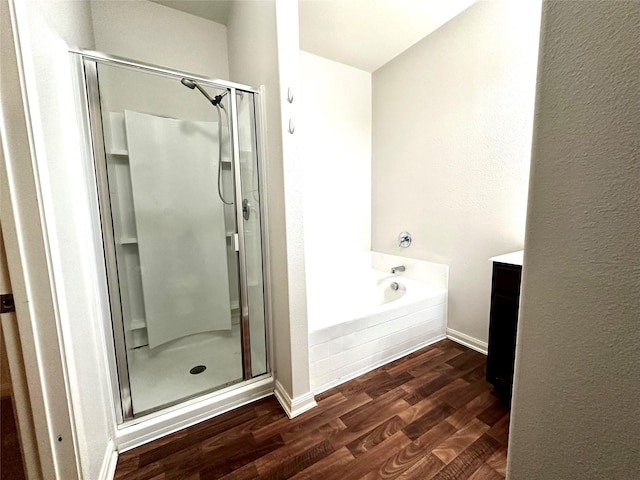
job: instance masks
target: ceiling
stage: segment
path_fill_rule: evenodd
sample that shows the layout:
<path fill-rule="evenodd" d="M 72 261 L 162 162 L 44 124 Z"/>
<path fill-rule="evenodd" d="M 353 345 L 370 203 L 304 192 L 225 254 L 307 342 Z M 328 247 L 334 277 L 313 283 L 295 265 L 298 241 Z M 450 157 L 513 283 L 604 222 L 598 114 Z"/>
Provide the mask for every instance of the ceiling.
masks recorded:
<path fill-rule="evenodd" d="M 300 47 L 304 50 L 369 72 L 373 72 L 435 30 L 473 4 L 477 0 L 300 0 Z"/>
<path fill-rule="evenodd" d="M 369 72 L 373 72 L 472 5 L 477 0 L 299 0 L 300 22 L 300 48 L 311 53 Z M 233 0 L 153 0 L 157 3 L 226 25 Z M 257 1 L 253 0 L 234 0 L 239 1 Z"/>

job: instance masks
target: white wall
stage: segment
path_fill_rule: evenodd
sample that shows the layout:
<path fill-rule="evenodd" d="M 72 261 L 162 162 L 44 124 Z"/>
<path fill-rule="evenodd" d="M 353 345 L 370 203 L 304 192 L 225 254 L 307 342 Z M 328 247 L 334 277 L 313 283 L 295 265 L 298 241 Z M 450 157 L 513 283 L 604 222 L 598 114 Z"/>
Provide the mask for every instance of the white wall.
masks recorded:
<path fill-rule="evenodd" d="M 313 312 L 326 303 L 326 290 L 330 278 L 343 268 L 370 250 L 371 240 L 371 74 L 306 52 L 300 51 L 301 76 L 300 109 L 300 154 L 302 158 L 304 178 L 304 218 L 308 308 Z"/>
<path fill-rule="evenodd" d="M 297 3 L 285 1 L 264 0 L 249 2 L 234 2 L 229 15 L 228 30 L 230 74 L 233 80 L 256 87 L 264 86 L 265 127 L 267 168 L 266 175 L 266 197 L 269 223 L 270 307 L 272 315 L 273 369 L 277 382 L 276 387 L 282 389 L 290 401 L 303 399 L 299 405 L 304 409 L 310 393 L 309 376 L 308 331 L 306 311 L 305 261 L 302 226 L 302 200 L 300 167 L 295 144 L 295 137 L 286 132 L 285 126 L 298 108 L 297 101 L 291 104 L 286 103 L 284 94 L 290 86 L 297 95 L 298 80 L 295 73 L 298 67 Z"/>
<path fill-rule="evenodd" d="M 514 2 L 497 0 L 478 2 L 373 74 L 373 189 L 372 250 L 450 265 L 448 327 L 474 338 L 479 345 L 487 341 L 491 276 L 489 257 L 523 248 L 539 27 L 540 4 L 536 2 Z M 405 229 L 413 235 L 413 245 L 405 250 L 397 246 L 397 235 Z"/>
<path fill-rule="evenodd" d="M 279 111 L 280 105 L 275 6 L 274 1 L 233 2 L 227 26 L 228 30 L 230 73 L 234 81 L 256 87 L 264 85 L 266 92 L 264 102 L 266 123 L 265 128 L 266 150 L 268 165 L 266 198 L 268 209 L 269 229 L 268 238 L 271 279 L 279 279 L 271 283 L 271 295 L 270 302 L 273 320 L 273 330 L 272 334 L 274 349 L 271 367 L 279 381 L 288 388 L 292 388 L 292 375 L 290 345 L 291 337 L 289 325 L 289 286 L 287 281 L 285 232 L 286 226 L 284 199 L 284 184 L 282 158 L 282 133 Z"/>
<path fill-rule="evenodd" d="M 139 61 L 167 67 L 213 78 L 229 79 L 226 30 L 226 26 L 145 0 L 92 0 L 91 7 L 95 37 L 95 47 L 98 51 Z"/>
<path fill-rule="evenodd" d="M 67 127 L 79 124 L 74 115 L 74 85 L 68 53 L 68 46 L 102 50 L 152 63 L 165 64 L 209 76 L 228 76 L 225 27 L 146 2 L 116 2 L 32 1 L 16 3 L 16 17 L 29 102 L 28 109 L 32 126 L 36 167 L 35 190 L 40 189 L 46 227 L 43 231 L 48 243 L 48 259 L 55 285 L 52 309 L 58 317 L 64 345 L 71 403 L 57 401 L 57 408 L 72 409 L 73 431 L 64 429 L 64 414 L 49 417 L 50 426 L 36 425 L 56 451 L 73 444 L 74 436 L 83 478 L 100 478 L 115 466 L 112 437 L 115 422 L 107 367 L 103 323 L 109 321 L 104 298 L 103 260 L 93 246 L 100 243 L 99 232 L 95 228 L 91 200 L 95 195 L 87 179 L 91 177 L 91 167 L 85 164 L 79 148 L 82 143 L 78 129 Z M 73 478 L 76 466 L 68 459 L 58 464 L 60 478 Z M 48 380 L 65 399 L 62 373 L 54 369 Z M 41 318 L 34 315 L 34 330 L 44 332 L 36 323 L 45 319 L 51 324 L 51 313 Z M 210 44 L 210 56 L 202 54 L 201 44 Z M 63 443 L 56 442 L 57 432 L 62 434 Z M 37 211 L 30 213 L 33 222 L 37 222 Z M 94 42 L 94 27 L 100 42 Z M 54 474 L 45 470 L 45 477 Z M 56 364 L 50 360 L 43 360 L 51 365 Z"/>
<path fill-rule="evenodd" d="M 38 411 L 34 412 L 38 435 L 44 435 L 54 453 L 56 474 L 45 465 L 44 477 L 75 478 L 77 465 L 68 456 L 70 446 L 75 442 L 81 474 L 84 478 L 98 478 L 111 468 L 113 459 L 112 424 L 105 357 L 105 343 L 101 335 L 99 317 L 101 308 L 93 265 L 92 230 L 84 227 L 90 224 L 84 176 L 85 169 L 79 147 L 81 143 L 74 115 L 74 87 L 67 45 L 94 46 L 89 4 L 75 1 L 35 1 L 31 2 L 15 2 L 15 19 L 20 49 L 18 66 L 23 69 L 27 100 L 26 128 L 32 130 L 31 144 L 15 145 L 8 160 L 10 176 L 20 171 L 20 177 L 8 180 L 12 185 L 14 225 L 18 251 L 7 252 L 22 257 L 20 282 L 13 282 L 17 269 L 15 263 L 12 272 L 13 288 L 26 295 L 18 308 L 18 320 L 28 376 L 30 376 L 31 348 L 25 344 L 24 331 L 34 336 L 38 367 L 45 376 L 41 379 L 45 402 L 49 401 L 46 426 L 38 423 Z M 4 121 L 13 124 L 21 121 L 22 112 L 3 110 Z M 66 361 L 65 377 L 56 367 L 61 351 Z M 70 412 L 72 420 L 72 434 L 63 423 Z M 3 84 L 3 91 L 18 88 L 19 82 Z M 32 400 L 32 406 L 37 409 L 40 399 Z M 14 237 L 6 237 L 8 250 Z M 32 205 L 34 193 L 38 199 L 38 205 Z M 70 409 L 64 416 L 59 409 Z M 56 344 L 60 334 L 62 345 Z M 68 390 L 64 396 L 65 382 Z"/>
<path fill-rule="evenodd" d="M 308 335 L 308 321 L 307 317 L 303 213 L 303 172 L 299 149 L 299 140 L 291 128 L 298 122 L 299 102 L 286 102 L 287 92 L 299 92 L 300 85 L 299 36 L 299 22 L 298 3 L 288 0 L 275 0 L 278 54 L 278 73 L 280 84 L 280 107 L 282 139 L 282 157 L 284 180 L 283 192 L 285 201 L 286 219 L 287 276 L 289 284 L 289 296 L 291 343 L 292 392 L 290 416 L 295 416 L 316 405 L 310 386 Z M 276 383 L 276 396 L 281 399 Z M 280 281 L 275 277 L 274 282 Z"/>
<path fill-rule="evenodd" d="M 640 424 L 638 420 L 638 400 L 640 396 L 639 358 L 640 280 L 640 150 L 638 142 L 640 127 L 640 58 L 638 51 L 640 12 L 637 2 L 545 2 L 541 47 L 525 251 L 514 391 L 510 433 L 508 478 L 520 480 L 555 479 L 621 479 L 640 478 Z"/>

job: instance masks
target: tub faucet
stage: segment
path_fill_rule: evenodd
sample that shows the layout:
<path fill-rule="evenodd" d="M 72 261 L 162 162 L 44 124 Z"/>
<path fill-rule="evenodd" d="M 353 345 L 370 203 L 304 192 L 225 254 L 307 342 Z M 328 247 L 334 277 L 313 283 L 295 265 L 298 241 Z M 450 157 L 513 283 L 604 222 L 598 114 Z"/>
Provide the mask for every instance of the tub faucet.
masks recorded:
<path fill-rule="evenodd" d="M 391 269 L 391 273 L 394 274 L 398 272 L 404 272 L 405 270 L 405 266 L 401 265 L 400 266 L 392 267 Z"/>

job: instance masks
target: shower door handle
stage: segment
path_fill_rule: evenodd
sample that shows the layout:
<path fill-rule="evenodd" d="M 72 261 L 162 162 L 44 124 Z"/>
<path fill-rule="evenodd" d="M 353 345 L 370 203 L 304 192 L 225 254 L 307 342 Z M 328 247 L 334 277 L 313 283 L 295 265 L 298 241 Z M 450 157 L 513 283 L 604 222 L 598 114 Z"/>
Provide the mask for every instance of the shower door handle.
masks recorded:
<path fill-rule="evenodd" d="M 248 199 L 244 199 L 242 202 L 242 207 L 243 217 L 245 221 L 248 221 L 250 217 L 250 205 Z"/>

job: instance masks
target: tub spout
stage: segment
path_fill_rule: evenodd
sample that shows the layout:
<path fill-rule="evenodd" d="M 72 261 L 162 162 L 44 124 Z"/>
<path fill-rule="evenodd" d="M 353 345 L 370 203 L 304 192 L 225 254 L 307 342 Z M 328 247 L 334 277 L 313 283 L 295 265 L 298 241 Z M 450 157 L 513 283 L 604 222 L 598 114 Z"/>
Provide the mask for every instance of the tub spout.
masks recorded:
<path fill-rule="evenodd" d="M 404 272 L 405 270 L 405 266 L 401 265 L 402 266 L 398 266 L 391 268 L 391 273 L 394 274 L 400 272 Z"/>

